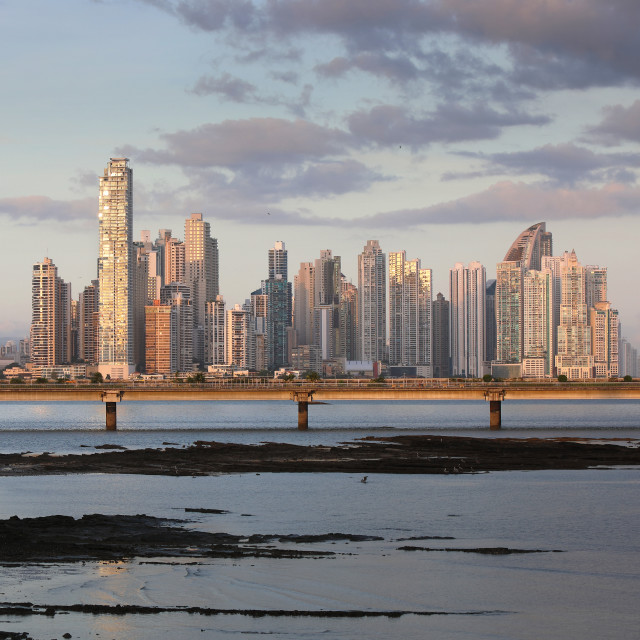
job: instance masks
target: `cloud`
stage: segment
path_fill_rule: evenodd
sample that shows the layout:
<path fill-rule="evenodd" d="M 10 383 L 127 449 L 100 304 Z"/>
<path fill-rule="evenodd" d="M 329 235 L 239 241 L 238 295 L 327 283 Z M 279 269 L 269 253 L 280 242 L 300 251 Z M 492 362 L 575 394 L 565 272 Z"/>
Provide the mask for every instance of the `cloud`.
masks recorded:
<path fill-rule="evenodd" d="M 45 196 L 27 196 L 12 198 L 0 198 L 0 215 L 4 215 L 15 221 L 27 223 L 56 221 L 66 223 L 80 221 L 95 221 L 97 213 L 97 198 L 89 198 L 68 201 L 54 200 Z"/>
<path fill-rule="evenodd" d="M 606 145 L 615 145 L 622 144 L 626 142 L 640 142 L 640 100 L 636 100 L 633 104 L 628 107 L 620 105 L 609 106 L 604 108 L 604 117 L 601 123 L 589 129 L 587 134 L 587 138 L 593 141 Z"/>
<path fill-rule="evenodd" d="M 581 181 L 590 181 L 594 182 L 611 181 L 626 183 L 634 183 L 637 176 L 629 167 L 640 167 L 640 154 L 634 153 L 606 154 L 596 153 L 587 148 L 571 143 L 556 144 L 548 144 L 528 151 L 490 154 L 464 154 L 468 157 L 481 159 L 488 165 L 484 171 L 456 173 L 450 172 L 443 175 L 444 180 L 494 175 L 502 173 L 517 174 L 536 174 L 546 176 L 559 183 L 571 185 Z"/>
<path fill-rule="evenodd" d="M 200 96 L 215 94 L 230 101 L 239 103 L 252 102 L 256 102 L 256 89 L 255 85 L 237 78 L 232 77 L 229 73 L 225 73 L 217 77 L 207 76 L 202 76 L 197 82 L 191 92 Z"/>
<path fill-rule="evenodd" d="M 289 41 L 314 36 L 333 36 L 343 45 L 346 56 L 342 63 L 338 57 L 320 64 L 318 69 L 329 75 L 338 72 L 341 64 L 349 68 L 363 68 L 371 73 L 378 73 L 398 81 L 411 78 L 417 71 L 412 57 L 423 55 L 444 36 L 457 39 L 458 43 L 502 51 L 508 54 L 512 67 L 511 77 L 507 65 L 504 70 L 507 81 L 544 89 L 564 87 L 606 86 L 640 80 L 640 69 L 636 63 L 640 53 L 640 4 L 633 0 L 485 0 L 478 2 L 459 0 L 274 0 L 265 3 L 253 0 L 141 0 L 171 13 L 191 27 L 203 31 L 233 34 L 238 47 L 245 47 L 248 41 L 269 41 L 272 50 L 287 45 Z"/>
<path fill-rule="evenodd" d="M 534 50 L 550 59 L 566 59 L 566 71 L 571 71 L 580 60 L 589 60 L 591 69 L 599 69 L 590 82 L 590 86 L 607 84 L 612 74 L 633 78 L 636 82 L 640 77 L 640 70 L 635 62 L 640 51 L 640 4 L 631 0 L 582 0 L 578 2 L 570 0 L 486 0 L 482 3 L 463 0 L 440 0 L 434 4 L 442 20 L 446 22 L 445 28 L 462 36 L 471 36 L 481 42 L 513 45 L 511 52 L 517 64 L 524 64 L 523 52 Z M 570 74 L 564 73 L 564 81 L 571 82 Z M 603 74 L 605 68 L 610 72 Z"/>
<path fill-rule="evenodd" d="M 626 215 L 640 215 L 640 188 L 611 183 L 599 188 L 579 189 L 558 188 L 547 183 L 528 184 L 502 181 L 481 192 L 452 201 L 418 209 L 410 209 L 381 213 L 356 219 L 353 224 L 380 228 L 399 227 L 416 227 L 428 224 L 480 224 L 504 221 L 529 221 L 533 219 L 560 220 L 574 219 L 578 220 L 603 218 Z"/>
<path fill-rule="evenodd" d="M 253 163 L 284 165 L 322 158 L 345 152 L 352 140 L 348 134 L 340 130 L 327 128 L 301 119 L 289 120 L 274 118 L 254 118 L 243 120 L 228 120 L 218 124 L 205 124 L 189 131 L 162 134 L 161 138 L 165 143 L 166 149 L 138 149 L 132 146 L 121 147 L 117 152 L 142 162 L 153 164 L 173 164 L 185 167 L 224 167 L 235 169 Z"/>
<path fill-rule="evenodd" d="M 382 146 L 386 145 L 405 144 L 415 149 L 437 142 L 454 142 L 497 138 L 504 127 L 520 125 L 543 125 L 550 121 L 546 116 L 536 116 L 515 112 L 499 112 L 485 105 L 476 105 L 470 108 L 460 105 L 443 105 L 421 117 L 415 117 L 402 107 L 390 105 L 377 106 L 368 111 L 358 111 L 349 116 L 348 125 L 351 133 L 365 143 L 374 143 Z"/>

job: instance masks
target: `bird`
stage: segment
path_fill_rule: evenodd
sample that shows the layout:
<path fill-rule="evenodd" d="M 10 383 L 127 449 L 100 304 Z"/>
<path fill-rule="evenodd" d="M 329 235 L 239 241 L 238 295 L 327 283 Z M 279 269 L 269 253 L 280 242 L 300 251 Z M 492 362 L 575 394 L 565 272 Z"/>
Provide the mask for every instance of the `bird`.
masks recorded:
<path fill-rule="evenodd" d="M 368 476 L 364 476 L 360 481 L 362 483 L 366 483 L 367 481 Z"/>
<path fill-rule="evenodd" d="M 267 212 L 267 215 L 271 215 L 270 212 Z"/>

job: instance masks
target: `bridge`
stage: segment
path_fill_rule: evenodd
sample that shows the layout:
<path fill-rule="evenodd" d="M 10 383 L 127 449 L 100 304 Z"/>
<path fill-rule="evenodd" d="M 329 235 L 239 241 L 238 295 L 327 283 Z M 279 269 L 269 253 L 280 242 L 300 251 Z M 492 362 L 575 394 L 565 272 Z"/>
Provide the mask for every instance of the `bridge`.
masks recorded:
<path fill-rule="evenodd" d="M 360 379 L 283 382 L 282 381 L 246 378 L 242 379 L 226 379 L 198 384 L 145 382 L 94 384 L 76 381 L 62 384 L 0 384 L 0 401 L 27 402 L 85 401 L 105 403 L 105 429 L 114 431 L 117 427 L 117 403 L 125 401 L 256 401 L 290 400 L 298 404 L 298 430 L 309 429 L 309 405 L 325 404 L 333 400 L 391 400 L 395 401 L 416 400 L 432 401 L 443 400 L 485 400 L 489 406 L 489 425 L 491 429 L 501 429 L 501 403 L 506 400 L 617 400 L 640 399 L 640 383 L 608 382 L 496 382 L 486 383 L 475 381 L 440 379 L 403 379 L 375 382 Z"/>

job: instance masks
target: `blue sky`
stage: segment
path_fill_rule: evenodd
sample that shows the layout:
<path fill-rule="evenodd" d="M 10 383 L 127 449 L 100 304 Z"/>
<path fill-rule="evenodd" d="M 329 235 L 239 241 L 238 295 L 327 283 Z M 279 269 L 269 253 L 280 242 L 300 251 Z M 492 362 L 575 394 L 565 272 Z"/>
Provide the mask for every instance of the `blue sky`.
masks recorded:
<path fill-rule="evenodd" d="M 221 291 L 229 305 L 243 301 L 267 274 L 267 250 L 282 239 L 289 250 L 290 280 L 301 262 L 314 260 L 324 248 L 342 256 L 343 272 L 355 281 L 357 256 L 368 239 L 378 239 L 385 252 L 403 250 L 433 270 L 435 289 L 448 296 L 448 270 L 457 262 L 481 261 L 491 278 L 513 239 L 527 226 L 544 220 L 554 237 L 554 253 L 575 249 L 581 262 L 609 267 L 609 299 L 620 312 L 624 335 L 640 347 L 640 303 L 635 266 L 640 227 L 640 93 L 640 4 L 632 0 L 149 0 L 0 0 L 0 91 L 2 96 L 0 222 L 2 230 L 0 335 L 25 335 L 30 322 L 30 277 L 32 264 L 50 256 L 77 293 L 96 275 L 98 178 L 110 157 L 127 155 L 134 173 L 134 235 L 169 227 L 180 238 L 190 212 L 203 212 L 220 244 Z"/>

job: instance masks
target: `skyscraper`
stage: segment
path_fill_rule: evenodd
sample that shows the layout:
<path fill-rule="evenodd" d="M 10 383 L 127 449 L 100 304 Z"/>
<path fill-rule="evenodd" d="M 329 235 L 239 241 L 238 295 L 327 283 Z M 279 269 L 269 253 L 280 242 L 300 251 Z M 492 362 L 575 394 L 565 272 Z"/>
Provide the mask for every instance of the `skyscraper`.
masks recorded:
<path fill-rule="evenodd" d="M 340 256 L 333 256 L 332 250 L 321 250 L 319 259 L 314 261 L 314 300 L 313 323 L 313 343 L 321 348 L 324 360 L 345 357 L 344 340 L 340 330 L 340 298 L 342 286 L 341 261 Z"/>
<path fill-rule="evenodd" d="M 223 365 L 225 362 L 225 303 L 222 295 L 217 295 L 215 300 L 206 302 L 205 325 L 205 364 L 210 365 Z"/>
<path fill-rule="evenodd" d="M 442 293 L 438 293 L 432 305 L 432 339 L 433 361 L 433 376 L 439 378 L 446 378 L 450 376 L 450 331 L 449 327 L 450 319 L 450 305 Z"/>
<path fill-rule="evenodd" d="M 42 263 L 33 264 L 32 279 L 32 313 L 31 336 L 31 357 L 33 364 L 37 367 L 49 367 L 62 364 L 64 359 L 63 338 L 64 329 L 61 308 L 61 281 L 57 274 L 57 268 L 50 258 L 45 257 Z"/>
<path fill-rule="evenodd" d="M 466 267 L 460 263 L 456 263 L 454 268 L 450 270 L 450 316 L 451 372 L 453 376 L 472 377 L 481 377 L 483 373 L 483 366 L 485 358 L 485 312 L 486 278 L 485 268 L 478 262 L 472 262 Z"/>
<path fill-rule="evenodd" d="M 389 315 L 390 327 L 389 364 L 407 366 L 431 366 L 432 353 L 431 342 L 431 315 L 432 311 L 431 270 L 421 268 L 420 259 L 406 261 L 406 251 L 389 253 Z"/>
<path fill-rule="evenodd" d="M 268 254 L 268 278 L 262 281 L 261 294 L 266 296 L 266 303 L 265 316 L 266 320 L 265 333 L 265 368 L 273 370 L 289 365 L 288 330 L 292 322 L 292 289 L 291 284 L 288 280 L 288 265 L 287 252 L 284 242 L 278 240 Z M 256 351 L 256 366 L 259 366 L 259 355 Z"/>
<path fill-rule="evenodd" d="M 186 372 L 193 370 L 193 308 L 190 296 L 190 288 L 186 285 L 179 283 L 172 283 L 161 287 L 161 304 L 171 306 L 171 363 L 172 371 Z"/>
<path fill-rule="evenodd" d="M 298 274 L 294 278 L 294 296 L 293 325 L 295 332 L 297 345 L 313 345 L 313 314 L 315 294 L 315 280 L 314 265 L 310 262 L 300 263 Z"/>
<path fill-rule="evenodd" d="M 522 369 L 522 377 L 550 377 L 554 370 L 554 323 L 553 284 L 552 271 L 548 270 L 528 270 L 523 276 Z"/>
<path fill-rule="evenodd" d="M 210 237 L 210 224 L 203 219 L 202 213 L 192 213 L 190 217 L 185 220 L 185 269 L 184 282 L 190 287 L 193 310 L 194 332 L 194 359 L 200 363 L 204 363 L 204 333 L 206 302 L 214 300 L 219 293 L 219 267 L 217 239 Z"/>
<path fill-rule="evenodd" d="M 159 300 L 154 300 L 153 304 L 145 307 L 145 368 L 147 373 L 169 375 L 178 370 L 173 367 L 171 342 L 172 334 L 172 307 L 168 305 L 161 305 Z"/>
<path fill-rule="evenodd" d="M 567 262 L 562 265 L 560 271 L 561 285 L 560 323 L 557 329 L 557 345 L 556 366 L 558 375 L 565 375 L 570 379 L 581 379 L 593 377 L 593 357 L 591 353 L 591 328 L 588 324 L 588 317 L 586 301 L 586 281 L 585 268 L 578 262 L 576 254 L 572 251 Z"/>
<path fill-rule="evenodd" d="M 385 361 L 386 339 L 386 276 L 385 255 L 382 251 L 377 240 L 369 240 L 358 258 L 358 359 L 368 361 Z"/>
<path fill-rule="evenodd" d="M 607 301 L 599 301 L 589 310 L 592 339 L 592 352 L 594 359 L 595 377 L 600 378 L 618 377 L 619 373 L 618 345 L 619 341 L 619 322 L 618 311 L 611 308 L 611 304 Z"/>
<path fill-rule="evenodd" d="M 79 336 L 79 359 L 89 364 L 97 364 L 98 356 L 98 280 L 92 280 L 90 285 L 86 286 L 80 295 L 79 304 L 79 318 L 78 322 Z"/>
<path fill-rule="evenodd" d="M 268 279 L 275 279 L 279 274 L 284 280 L 288 280 L 288 261 L 287 252 L 285 248 L 285 243 L 281 241 L 276 241 L 273 248 L 269 249 L 268 260 Z"/>
<path fill-rule="evenodd" d="M 515 240 L 507 252 L 503 261 L 497 264 L 496 291 L 496 361 L 507 364 L 522 362 L 523 352 L 523 276 L 529 270 L 540 270 L 543 257 L 552 255 L 552 234 L 546 231 L 546 223 L 542 222 L 528 227 Z"/>
<path fill-rule="evenodd" d="M 128 158 L 111 158 L 100 180 L 99 203 L 99 246 L 98 269 L 99 291 L 99 351 L 98 355 L 100 372 L 113 378 L 126 378 L 135 370 L 133 336 L 133 295 L 132 276 L 134 268 L 134 256 L 132 244 L 133 207 L 132 196 L 132 170 L 128 167 Z"/>

